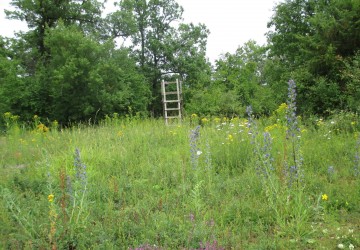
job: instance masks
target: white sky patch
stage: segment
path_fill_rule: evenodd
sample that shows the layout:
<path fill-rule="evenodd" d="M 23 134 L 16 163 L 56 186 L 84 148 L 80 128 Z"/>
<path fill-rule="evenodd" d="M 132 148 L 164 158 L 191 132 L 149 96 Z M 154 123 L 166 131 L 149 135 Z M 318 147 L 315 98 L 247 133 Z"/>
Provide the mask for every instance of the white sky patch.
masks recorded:
<path fill-rule="evenodd" d="M 14 31 L 25 31 L 27 30 L 27 26 L 26 22 L 18 21 L 20 20 L 12 20 L 6 19 L 6 16 L 4 10 L 14 10 L 14 9 L 10 4 L 11 0 L 0 0 L 0 35 L 6 37 L 13 37 L 14 35 Z"/>
<path fill-rule="evenodd" d="M 237 48 L 251 39 L 256 41 L 260 45 L 266 44 L 266 38 L 265 33 L 268 31 L 267 24 L 273 14 L 273 8 L 278 1 L 274 0 L 176 0 L 184 9 L 183 17 L 185 23 L 192 23 L 196 24 L 201 23 L 205 24 L 210 31 L 207 47 L 207 56 L 212 63 L 222 55 L 227 52 L 234 53 Z M 4 9 L 12 10 L 13 9 L 10 5 L 11 0 L 0 0 L 0 35 L 8 37 L 12 37 L 15 31 L 27 31 L 27 26 L 25 22 L 14 20 L 9 20 L 5 18 Z M 113 3 L 114 0 L 108 0 L 106 7 L 106 14 L 115 10 Z"/>

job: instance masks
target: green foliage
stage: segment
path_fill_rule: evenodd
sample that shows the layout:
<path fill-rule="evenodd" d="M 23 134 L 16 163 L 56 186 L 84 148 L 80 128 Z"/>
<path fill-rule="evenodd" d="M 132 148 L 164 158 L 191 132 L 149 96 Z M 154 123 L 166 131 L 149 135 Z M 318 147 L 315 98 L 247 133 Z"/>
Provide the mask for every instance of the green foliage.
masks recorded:
<path fill-rule="evenodd" d="M 151 111 L 155 114 L 161 114 L 161 97 L 159 84 L 163 78 L 171 78 L 179 74 L 185 85 L 192 86 L 196 84 L 202 84 L 206 83 L 210 76 L 210 64 L 205 60 L 206 40 L 209 32 L 204 25 L 200 25 L 177 23 L 181 21 L 183 9 L 176 1 L 172 0 L 149 1 L 143 0 L 139 1 L 129 0 L 119 2 L 119 10 L 109 15 L 107 19 L 111 22 L 109 28 L 109 33 L 113 36 L 121 36 L 125 38 L 131 38 L 132 46 L 132 53 L 135 59 L 140 66 L 141 71 L 145 76 L 149 82 L 152 95 Z"/>
<path fill-rule="evenodd" d="M 268 25 L 272 30 L 268 32 L 268 46 L 260 46 L 251 40 L 237 49 L 234 54 L 227 53 L 217 60 L 213 70 L 206 57 L 206 45 L 209 31 L 204 24 L 182 23 L 183 8 L 174 0 L 124 0 L 116 4 L 118 9 L 101 19 L 102 2 L 97 0 L 85 1 L 45 0 L 11 0 L 15 10 L 6 12 L 8 18 L 26 21 L 30 30 L 16 35 L 16 39 L 0 39 L 0 111 L 19 115 L 24 120 L 30 120 L 34 114 L 64 123 L 88 120 L 98 120 L 108 114 L 117 113 L 121 115 L 158 115 L 162 113 L 161 97 L 159 83 L 163 80 L 181 79 L 183 83 L 184 105 L 186 112 L 207 115 L 243 116 L 246 106 L 251 105 L 256 115 L 271 115 L 278 105 L 286 100 L 287 79 L 294 79 L 298 86 L 298 113 L 309 117 L 313 115 L 328 116 L 339 110 L 345 110 L 355 113 L 359 111 L 359 50 L 360 46 L 359 21 L 360 6 L 356 1 L 348 0 L 321 1 L 315 0 L 287 0 L 275 5 L 275 12 Z M 128 48 L 114 46 L 117 38 L 124 40 Z"/>
<path fill-rule="evenodd" d="M 22 0 L 12 0 L 10 4 L 16 8 L 14 11 L 5 11 L 8 18 L 17 20 L 26 21 L 30 30 L 27 34 L 31 34 L 31 41 L 33 48 L 37 48 L 42 56 L 47 53 L 44 42 L 47 29 L 56 27 L 61 20 L 66 26 L 71 25 L 76 25 L 82 28 L 83 31 L 88 32 L 94 32 L 96 27 L 98 29 L 101 19 L 101 3 L 96 0 L 82 2 L 70 0 Z"/>
<path fill-rule="evenodd" d="M 351 57 L 344 61 L 345 67 L 341 74 L 342 79 L 347 82 L 346 88 L 344 91 L 346 94 L 346 98 L 345 102 L 346 102 L 348 108 L 353 111 L 358 113 L 360 111 L 359 109 L 360 91 L 359 93 L 360 81 L 360 50 L 358 50 L 356 54 L 352 57 Z"/>
<path fill-rule="evenodd" d="M 178 126 L 165 126 L 163 120 L 142 120 L 135 118 L 120 119 L 117 114 L 95 127 L 78 125 L 60 132 L 56 130 L 22 129 L 16 134 L 10 134 L 0 139 L 0 173 L 2 177 L 0 181 L 0 247 L 9 249 L 34 248 L 134 248 L 142 246 L 164 249 L 200 249 L 202 245 L 215 246 L 220 249 L 242 248 L 246 249 L 321 248 L 334 248 L 339 244 L 359 246 L 359 179 L 353 175 L 354 160 L 357 136 L 352 131 L 334 130 L 329 140 L 324 134 L 333 125 L 332 120 L 323 120 L 322 125 L 301 126 L 301 137 L 304 161 L 304 178 L 301 186 L 288 189 L 283 165 L 288 156 L 284 127 L 276 125 L 277 120 L 262 118 L 258 121 L 258 133 L 256 140 L 260 148 L 264 148 L 262 131 L 267 130 L 271 133 L 272 145 L 258 155 L 253 153 L 255 145 L 250 143 L 252 137 L 245 119 L 215 119 L 202 124 L 197 145 L 199 152 L 197 170 L 192 168 L 189 141 L 189 131 L 194 127 L 186 125 L 188 121 Z M 269 153 L 273 158 L 273 171 L 267 179 L 260 176 L 257 169 Z M 275 112 L 279 120 L 284 114 L 284 104 Z M 42 120 L 35 116 L 34 125 Z M 358 123 L 358 118 L 346 114 L 342 117 L 353 117 Z M 271 124 L 266 129 L 261 124 Z"/>
<path fill-rule="evenodd" d="M 245 107 L 249 105 L 253 105 L 254 111 L 258 114 L 270 114 L 272 110 L 276 107 L 272 95 L 272 91 L 265 82 L 264 71 L 266 55 L 266 48 L 258 45 L 254 41 L 250 41 L 240 47 L 236 50 L 235 54 L 228 53 L 216 62 L 216 68 L 213 74 L 213 82 L 209 89 L 213 102 L 207 102 L 201 106 L 207 107 L 202 112 L 207 111 L 213 107 L 219 114 L 244 114 Z M 197 96 L 190 101 L 196 103 L 206 99 Z M 195 106 L 192 102 L 191 106 Z"/>
<path fill-rule="evenodd" d="M 277 5 L 275 9 L 275 13 L 268 25 L 274 29 L 267 34 L 270 42 L 269 69 L 267 76 L 271 79 L 270 83 L 276 92 L 281 88 L 284 77 L 293 79 L 297 82 L 299 89 L 299 110 L 303 113 L 315 113 L 327 116 L 331 110 L 350 109 L 355 112 L 357 108 L 354 104 L 353 93 L 349 93 L 348 89 L 352 87 L 351 79 L 346 73 L 356 60 L 356 54 L 360 47 L 359 22 L 360 5 L 355 1 L 348 0 L 322 1 L 288 0 Z"/>
<path fill-rule="evenodd" d="M 8 111 L 12 111 L 11 107 L 12 105 L 12 98 L 14 98 L 13 89 L 14 86 L 18 86 L 22 84 L 22 79 L 17 76 L 18 72 L 17 61 L 11 59 L 8 55 L 8 50 L 7 46 L 8 42 L 0 36 L 0 96 L 2 100 L 0 107 L 0 113 L 3 114 Z"/>
<path fill-rule="evenodd" d="M 129 107 L 135 112 L 146 112 L 149 94 L 144 78 L 137 72 L 135 64 L 127 55 L 127 50 L 124 49 L 116 50 L 113 43 L 109 42 L 101 44 L 85 36 L 75 27 L 68 28 L 60 26 L 48 33 L 45 42 L 50 51 L 52 57 L 43 72 L 49 83 L 47 87 L 50 92 L 51 102 L 53 115 L 48 113 L 48 116 L 61 122 L 84 120 L 96 118 L 97 113 L 101 117 L 107 114 L 116 112 L 120 114 L 128 113 Z"/>
<path fill-rule="evenodd" d="M 238 102 L 238 97 L 234 91 L 227 91 L 223 88 L 212 85 L 204 89 L 192 89 L 190 93 L 192 97 L 188 97 L 185 107 L 188 114 L 216 115 L 222 115 L 230 117 L 235 114 L 244 113 L 244 108 Z"/>

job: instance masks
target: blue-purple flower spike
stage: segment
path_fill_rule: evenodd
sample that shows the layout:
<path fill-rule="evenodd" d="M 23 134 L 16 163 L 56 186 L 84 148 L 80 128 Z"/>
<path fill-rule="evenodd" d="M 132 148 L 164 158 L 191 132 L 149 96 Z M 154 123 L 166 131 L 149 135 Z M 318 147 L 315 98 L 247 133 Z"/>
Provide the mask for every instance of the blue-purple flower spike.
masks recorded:
<path fill-rule="evenodd" d="M 249 131 L 248 133 L 252 136 L 251 140 L 251 144 L 255 144 L 256 137 L 258 132 L 257 127 L 257 125 L 254 119 L 253 113 L 252 106 L 248 106 L 247 105 L 246 110 L 248 117 L 248 124 L 247 124 Z"/>
<path fill-rule="evenodd" d="M 200 127 L 199 125 L 193 130 L 191 130 L 190 135 L 190 146 L 191 160 L 191 164 L 194 170 L 195 169 L 196 169 L 198 165 L 198 159 L 201 153 L 201 152 L 198 147 L 198 142 L 200 135 Z"/>
<path fill-rule="evenodd" d="M 80 154 L 80 150 L 77 148 L 76 147 L 74 158 L 74 165 L 76 173 L 76 179 L 79 180 L 85 190 L 86 187 L 87 181 L 87 175 L 86 166 L 81 160 Z"/>
<path fill-rule="evenodd" d="M 354 170 L 354 176 L 356 177 L 360 177 L 360 135 L 357 140 L 356 146 L 356 150 L 354 163 L 354 167 L 353 172 Z"/>
<path fill-rule="evenodd" d="M 302 170 L 303 159 L 300 150 L 300 130 L 296 114 L 296 84 L 294 80 L 290 80 L 288 83 L 288 94 L 286 115 L 287 125 L 286 139 L 289 140 L 292 149 L 290 153 L 289 161 L 285 162 L 285 166 L 288 178 L 288 185 L 291 187 L 295 181 L 296 182 L 299 183 L 303 177 Z"/>
<path fill-rule="evenodd" d="M 294 138 L 297 134 L 299 131 L 298 123 L 296 113 L 297 108 L 296 107 L 296 84 L 294 80 L 290 80 L 288 83 L 288 90 L 287 109 L 286 113 L 287 127 L 288 127 L 287 132 L 287 138 L 291 137 Z"/>

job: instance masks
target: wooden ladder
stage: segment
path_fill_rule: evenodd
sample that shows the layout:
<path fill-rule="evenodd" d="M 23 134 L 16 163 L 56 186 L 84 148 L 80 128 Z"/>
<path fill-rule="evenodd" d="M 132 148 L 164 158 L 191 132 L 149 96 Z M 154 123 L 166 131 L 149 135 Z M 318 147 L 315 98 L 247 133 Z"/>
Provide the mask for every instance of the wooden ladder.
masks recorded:
<path fill-rule="evenodd" d="M 163 102 L 164 108 L 164 112 L 165 124 L 169 126 L 169 119 L 177 119 L 180 123 L 182 118 L 181 112 L 182 108 L 182 88 L 181 83 L 178 79 L 174 82 L 165 82 L 164 79 L 161 83 L 162 100 Z"/>

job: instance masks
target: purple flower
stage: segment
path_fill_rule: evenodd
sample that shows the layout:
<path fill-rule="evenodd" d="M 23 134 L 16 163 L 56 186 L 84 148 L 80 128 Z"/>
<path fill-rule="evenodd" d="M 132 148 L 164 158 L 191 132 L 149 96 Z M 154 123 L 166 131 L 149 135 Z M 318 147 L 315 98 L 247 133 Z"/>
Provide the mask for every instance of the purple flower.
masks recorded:
<path fill-rule="evenodd" d="M 303 175 L 302 172 L 303 159 L 301 155 L 300 148 L 300 135 L 299 137 L 300 130 L 298 126 L 298 122 L 296 114 L 296 85 L 295 81 L 291 80 L 288 83 L 288 95 L 286 115 L 287 125 L 287 140 L 290 142 L 292 150 L 290 152 L 290 157 L 288 157 L 289 160 L 285 164 L 286 167 L 285 170 L 288 177 L 288 184 L 290 188 L 296 180 L 298 184 L 301 180 Z"/>
<path fill-rule="evenodd" d="M 354 176 L 356 177 L 360 176 L 360 135 L 359 135 L 356 145 L 356 150 L 354 162 L 355 163 L 354 166 Z"/>
<path fill-rule="evenodd" d="M 74 158 L 74 165 L 76 173 L 76 179 L 79 180 L 85 190 L 85 187 L 87 183 L 87 175 L 86 166 L 81 160 L 80 154 L 80 150 L 77 148 L 76 147 Z"/>
<path fill-rule="evenodd" d="M 193 130 L 191 130 L 190 135 L 190 146 L 191 160 L 191 164 L 194 170 L 195 169 L 196 169 L 198 165 L 198 159 L 201 154 L 201 152 L 198 147 L 198 143 L 200 136 L 200 127 L 199 125 Z"/>

